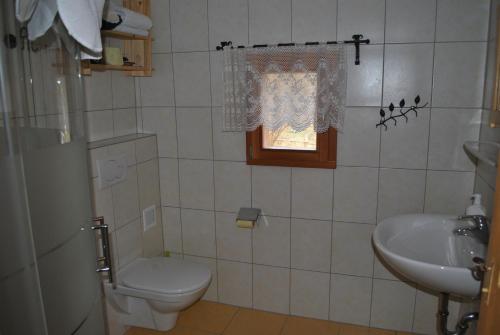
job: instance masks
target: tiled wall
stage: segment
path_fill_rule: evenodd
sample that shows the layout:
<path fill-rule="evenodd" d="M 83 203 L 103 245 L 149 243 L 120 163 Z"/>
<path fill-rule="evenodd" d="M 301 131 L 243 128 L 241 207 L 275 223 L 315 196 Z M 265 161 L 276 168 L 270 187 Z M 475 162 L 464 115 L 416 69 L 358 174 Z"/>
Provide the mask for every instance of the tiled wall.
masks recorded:
<path fill-rule="evenodd" d="M 375 224 L 386 217 L 402 213 L 419 212 L 462 213 L 473 189 L 475 167 L 463 152 L 462 142 L 479 138 L 487 41 L 489 0 L 187 0 L 153 0 L 154 77 L 136 79 L 138 131 L 157 133 L 160 167 L 161 200 L 165 232 L 165 247 L 177 256 L 209 264 L 215 275 L 205 298 L 236 305 L 378 327 L 434 334 L 436 297 L 393 275 L 375 258 L 370 240 Z M 361 66 L 353 66 L 354 49 L 349 47 L 347 109 L 344 133 L 339 136 L 339 167 L 333 170 L 246 166 L 243 134 L 221 132 L 222 81 L 222 58 L 215 48 L 221 40 L 231 40 L 236 44 L 337 40 L 348 39 L 354 33 L 361 33 L 373 43 L 361 47 Z M 105 137 L 122 129 L 115 112 L 119 102 L 133 97 L 132 83 L 105 72 L 93 78 L 98 81 L 96 93 L 110 92 L 107 98 L 97 97 L 90 106 L 95 116 L 94 129 Z M 401 123 L 385 132 L 375 128 L 380 107 L 404 98 L 410 102 L 418 93 L 429 106 L 406 124 Z M 265 216 L 254 230 L 237 229 L 234 224 L 235 214 L 241 206 L 262 207 Z M 130 92 L 123 97 L 115 99 L 115 87 L 119 93 Z"/>
<path fill-rule="evenodd" d="M 117 71 L 99 72 L 95 71 L 92 75 L 84 79 L 86 95 L 86 109 L 85 116 L 88 140 L 93 141 L 136 133 L 137 131 L 135 79 L 122 73 Z"/>
<path fill-rule="evenodd" d="M 89 143 L 89 169 L 92 197 L 93 213 L 94 217 L 103 216 L 106 224 L 110 226 L 111 247 L 114 268 L 116 272 L 137 258 L 160 256 L 164 250 L 159 181 L 157 143 L 155 135 L 138 135 L 134 134 L 111 139 L 96 141 Z M 96 160 L 124 155 L 127 159 L 128 165 L 126 180 L 101 190 L 99 186 L 98 170 Z M 119 335 L 125 333 L 126 327 L 119 323 L 116 313 L 107 302 L 107 324 L 110 335 Z M 142 211 L 153 205 L 156 209 L 156 225 L 144 232 L 143 228 Z"/>
<path fill-rule="evenodd" d="M 93 211 L 95 216 L 103 216 L 106 224 L 110 226 L 111 240 L 113 246 L 112 251 L 117 271 L 138 257 L 143 256 L 148 257 L 161 255 L 163 250 L 163 238 L 161 220 L 161 212 L 158 165 L 156 136 L 131 135 L 127 137 L 123 137 L 118 140 L 93 142 L 89 150 L 90 178 L 93 197 Z M 127 176 L 124 181 L 103 189 L 99 188 L 98 172 L 95 160 L 126 155 L 128 165 Z M 152 205 L 156 206 L 157 218 L 157 225 L 144 232 L 142 218 L 142 211 Z"/>

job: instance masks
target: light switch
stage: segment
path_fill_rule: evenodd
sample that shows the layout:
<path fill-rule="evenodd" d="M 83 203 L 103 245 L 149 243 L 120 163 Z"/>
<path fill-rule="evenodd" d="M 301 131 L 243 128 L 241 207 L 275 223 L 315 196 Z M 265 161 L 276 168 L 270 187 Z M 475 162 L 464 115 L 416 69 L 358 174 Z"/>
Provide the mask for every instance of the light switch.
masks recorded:
<path fill-rule="evenodd" d="M 99 184 L 99 188 L 102 189 L 110 186 L 120 182 L 126 179 L 127 175 L 127 159 L 126 155 L 119 155 L 121 156 L 110 157 L 103 159 L 97 161 L 98 176 Z"/>

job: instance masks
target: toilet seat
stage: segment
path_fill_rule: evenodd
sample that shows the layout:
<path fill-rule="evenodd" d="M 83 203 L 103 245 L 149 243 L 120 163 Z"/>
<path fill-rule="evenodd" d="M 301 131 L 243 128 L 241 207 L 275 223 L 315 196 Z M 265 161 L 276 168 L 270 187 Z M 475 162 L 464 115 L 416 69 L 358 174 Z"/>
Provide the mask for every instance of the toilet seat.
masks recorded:
<path fill-rule="evenodd" d="M 184 294 L 196 291 L 207 286 L 211 279 L 211 272 L 207 267 L 200 264 L 190 262 L 183 260 L 178 260 L 173 258 L 160 257 L 156 258 L 139 258 L 120 271 L 120 280 L 123 286 L 135 289 L 164 294 Z"/>

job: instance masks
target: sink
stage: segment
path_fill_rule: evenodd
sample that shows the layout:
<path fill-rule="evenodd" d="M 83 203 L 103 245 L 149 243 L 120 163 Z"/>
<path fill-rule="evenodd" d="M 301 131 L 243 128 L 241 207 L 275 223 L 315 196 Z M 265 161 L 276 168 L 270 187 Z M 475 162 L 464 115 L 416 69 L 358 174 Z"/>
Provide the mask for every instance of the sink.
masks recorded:
<path fill-rule="evenodd" d="M 481 283 L 473 277 L 471 269 L 474 265 L 473 257 L 485 258 L 486 246 L 472 236 L 458 236 L 453 233 L 454 229 L 467 225 L 466 221 L 456 221 L 457 216 L 425 214 L 408 214 L 389 218 L 380 222 L 375 229 L 373 235 L 373 243 L 380 256 L 396 271 L 411 281 L 439 293 L 447 293 L 458 296 L 472 298 L 478 296 Z"/>

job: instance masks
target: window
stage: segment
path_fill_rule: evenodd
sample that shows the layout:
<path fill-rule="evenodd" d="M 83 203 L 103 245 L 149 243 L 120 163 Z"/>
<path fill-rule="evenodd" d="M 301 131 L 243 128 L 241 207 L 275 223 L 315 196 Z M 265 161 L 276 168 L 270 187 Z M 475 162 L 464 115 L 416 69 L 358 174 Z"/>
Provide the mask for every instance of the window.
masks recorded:
<path fill-rule="evenodd" d="M 344 112 L 346 78 L 345 53 L 342 45 L 323 45 L 319 46 L 272 46 L 261 48 L 224 48 L 224 89 L 223 130 L 228 131 L 247 131 L 247 163 L 253 165 L 269 165 L 322 168 L 336 168 L 336 159 L 337 129 L 341 129 Z"/>
<path fill-rule="evenodd" d="M 307 128 L 301 131 L 296 131 L 289 125 L 285 125 L 276 130 L 272 130 L 262 126 L 251 132 L 247 132 L 247 163 L 253 165 L 271 165 L 301 167 L 330 168 L 336 168 L 336 130 L 332 128 L 326 133 L 317 134 L 312 123 Z M 306 75 L 316 79 L 316 73 L 306 72 L 290 72 L 278 74 L 263 74 L 263 87 L 274 85 L 272 94 L 264 88 L 260 93 L 261 112 L 265 114 L 264 118 L 273 121 L 274 115 L 271 106 L 277 90 L 279 96 L 286 96 L 289 100 L 282 108 L 291 108 L 297 103 L 292 100 L 300 98 L 292 92 L 293 88 L 289 85 L 285 85 L 285 81 L 292 79 L 294 82 L 301 81 Z M 305 105 L 302 113 L 313 117 L 316 113 L 315 99 L 317 88 L 314 80 L 306 81 L 307 85 L 301 89 L 301 94 L 305 94 L 312 98 L 310 103 Z"/>
<path fill-rule="evenodd" d="M 327 133 L 316 134 L 311 128 L 301 132 L 294 132 L 293 130 L 275 131 L 267 132 L 261 127 L 251 132 L 247 132 L 246 138 L 247 146 L 247 163 L 251 165 L 269 165 L 299 167 L 324 168 L 336 168 L 336 152 L 337 132 L 334 128 L 330 128 Z"/>

